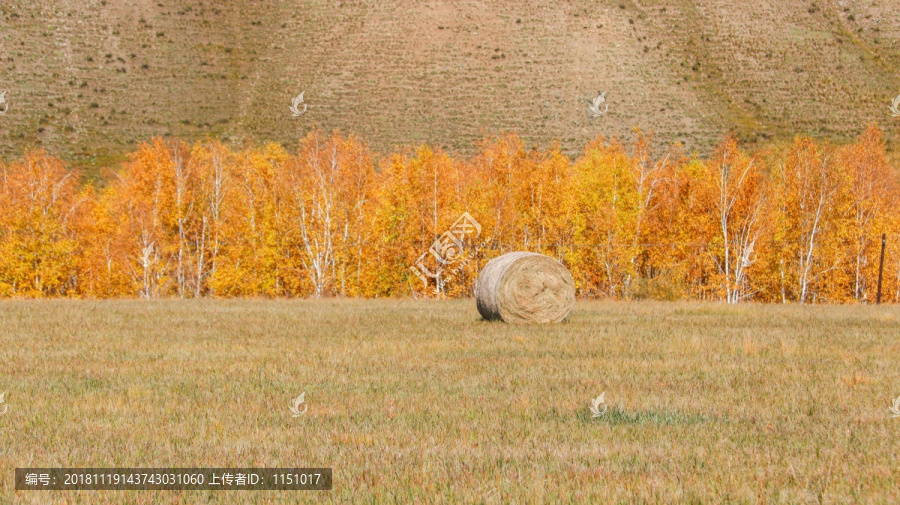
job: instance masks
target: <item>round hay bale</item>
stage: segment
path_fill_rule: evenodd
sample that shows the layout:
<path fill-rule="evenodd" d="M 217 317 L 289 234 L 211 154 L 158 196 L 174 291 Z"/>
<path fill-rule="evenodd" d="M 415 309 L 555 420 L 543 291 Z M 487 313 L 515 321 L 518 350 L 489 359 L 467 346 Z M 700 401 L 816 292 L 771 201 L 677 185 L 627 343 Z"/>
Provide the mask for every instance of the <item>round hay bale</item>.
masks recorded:
<path fill-rule="evenodd" d="M 490 260 L 479 274 L 475 294 L 478 311 L 485 320 L 501 320 L 508 323 L 538 323 L 561 322 L 568 316 L 574 304 L 575 294 L 573 278 L 568 270 L 557 260 L 544 255 L 528 252 L 511 252 Z"/>

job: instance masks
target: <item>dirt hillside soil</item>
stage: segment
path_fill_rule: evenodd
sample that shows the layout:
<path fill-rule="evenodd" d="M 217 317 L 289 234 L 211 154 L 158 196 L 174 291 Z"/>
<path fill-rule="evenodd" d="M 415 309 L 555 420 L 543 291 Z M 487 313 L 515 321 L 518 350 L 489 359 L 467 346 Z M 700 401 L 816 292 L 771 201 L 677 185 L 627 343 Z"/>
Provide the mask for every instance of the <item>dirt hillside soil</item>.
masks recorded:
<path fill-rule="evenodd" d="M 726 130 L 734 130 L 749 144 L 781 140 L 800 133 L 841 140 L 857 135 L 873 119 L 883 127 L 892 146 L 898 139 L 900 118 L 891 118 L 888 106 L 900 90 L 900 9 L 885 1 L 746 2 L 735 0 L 635 1 L 325 1 L 269 0 L 220 2 L 181 0 L 24 0 L 0 5 L 0 91 L 8 89 L 9 112 L 0 117 L 0 156 L 7 160 L 30 146 L 43 146 L 83 167 L 113 164 L 140 141 L 155 135 L 174 135 L 190 140 L 214 136 L 232 143 L 275 141 L 291 145 L 312 126 L 358 133 L 378 151 L 425 141 L 463 155 L 472 151 L 475 140 L 502 130 L 517 132 L 533 145 L 546 146 L 557 140 L 573 156 L 598 134 L 630 138 L 633 126 L 652 131 L 663 142 L 683 141 L 689 152 L 707 153 Z M 599 118 L 588 117 L 587 100 L 607 90 L 608 113 Z M 304 90 L 308 113 L 292 119 L 288 106 Z"/>

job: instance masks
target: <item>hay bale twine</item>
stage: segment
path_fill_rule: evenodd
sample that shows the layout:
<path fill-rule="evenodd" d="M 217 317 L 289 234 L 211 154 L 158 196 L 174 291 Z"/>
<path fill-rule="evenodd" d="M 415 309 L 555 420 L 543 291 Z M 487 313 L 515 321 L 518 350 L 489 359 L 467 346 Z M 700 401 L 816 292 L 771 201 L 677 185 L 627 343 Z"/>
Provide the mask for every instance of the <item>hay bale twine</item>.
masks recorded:
<path fill-rule="evenodd" d="M 510 323 L 546 323 L 563 321 L 569 314 L 574 304 L 575 294 L 573 278 L 568 270 L 557 260 L 544 255 L 528 252 L 511 252 L 490 260 L 479 274 L 475 294 L 478 311 L 485 320 L 500 320 Z"/>

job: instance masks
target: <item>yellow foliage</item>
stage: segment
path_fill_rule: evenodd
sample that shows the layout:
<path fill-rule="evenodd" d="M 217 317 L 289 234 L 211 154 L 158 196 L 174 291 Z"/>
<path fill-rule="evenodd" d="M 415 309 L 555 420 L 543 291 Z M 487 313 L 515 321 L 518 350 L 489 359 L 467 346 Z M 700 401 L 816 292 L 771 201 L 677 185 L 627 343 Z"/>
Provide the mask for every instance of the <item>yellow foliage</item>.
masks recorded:
<path fill-rule="evenodd" d="M 787 302 L 871 302 L 876 297 L 881 234 L 888 234 L 882 298 L 896 302 L 900 296 L 900 219 L 893 210 L 900 202 L 898 172 L 888 163 L 881 131 L 873 124 L 852 144 L 840 147 L 800 137 L 783 150 L 755 156 L 742 152 L 735 137 L 727 136 L 709 159 L 687 158 L 676 144 L 655 156 L 651 137 L 636 130 L 632 145 L 599 137 L 572 161 L 556 147 L 529 150 L 515 133 L 485 138 L 472 158 L 463 161 L 426 144 L 379 158 L 357 137 L 313 131 L 299 141 L 295 154 L 276 144 L 234 150 L 216 140 L 190 145 L 157 138 L 141 145 L 102 190 L 79 185 L 77 175 L 45 151 L 29 151 L 19 160 L 0 166 L 0 297 L 202 297 L 397 296 L 454 297 L 471 295 L 479 269 L 492 257 L 514 250 L 530 250 L 556 257 L 572 270 L 580 297 L 751 300 Z M 480 224 L 480 236 L 470 236 L 446 258 L 436 245 L 465 212 Z"/>

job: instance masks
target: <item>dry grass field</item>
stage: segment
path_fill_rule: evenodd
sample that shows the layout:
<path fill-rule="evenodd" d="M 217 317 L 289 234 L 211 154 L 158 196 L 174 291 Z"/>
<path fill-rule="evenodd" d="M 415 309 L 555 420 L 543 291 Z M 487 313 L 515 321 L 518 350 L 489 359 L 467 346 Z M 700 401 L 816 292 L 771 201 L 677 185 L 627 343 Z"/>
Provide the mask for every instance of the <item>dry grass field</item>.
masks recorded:
<path fill-rule="evenodd" d="M 900 391 L 900 306 L 776 306 L 681 303 L 578 303 L 568 323 L 548 326 L 518 326 L 480 322 L 472 301 L 82 301 L 0 301 L 0 392 L 7 391 L 8 412 L 0 418 L 0 503 L 294 503 L 298 501 L 350 503 L 895 503 L 900 500 L 899 419 L 892 419 L 888 407 Z M 335 488 L 329 492 L 14 492 L 12 475 L 16 466 L 206 466 L 333 466 Z M 290 399 L 305 391 L 309 409 L 303 417 L 290 417 Z M 600 418 L 590 417 L 589 401 L 604 391 L 609 410 Z"/>

